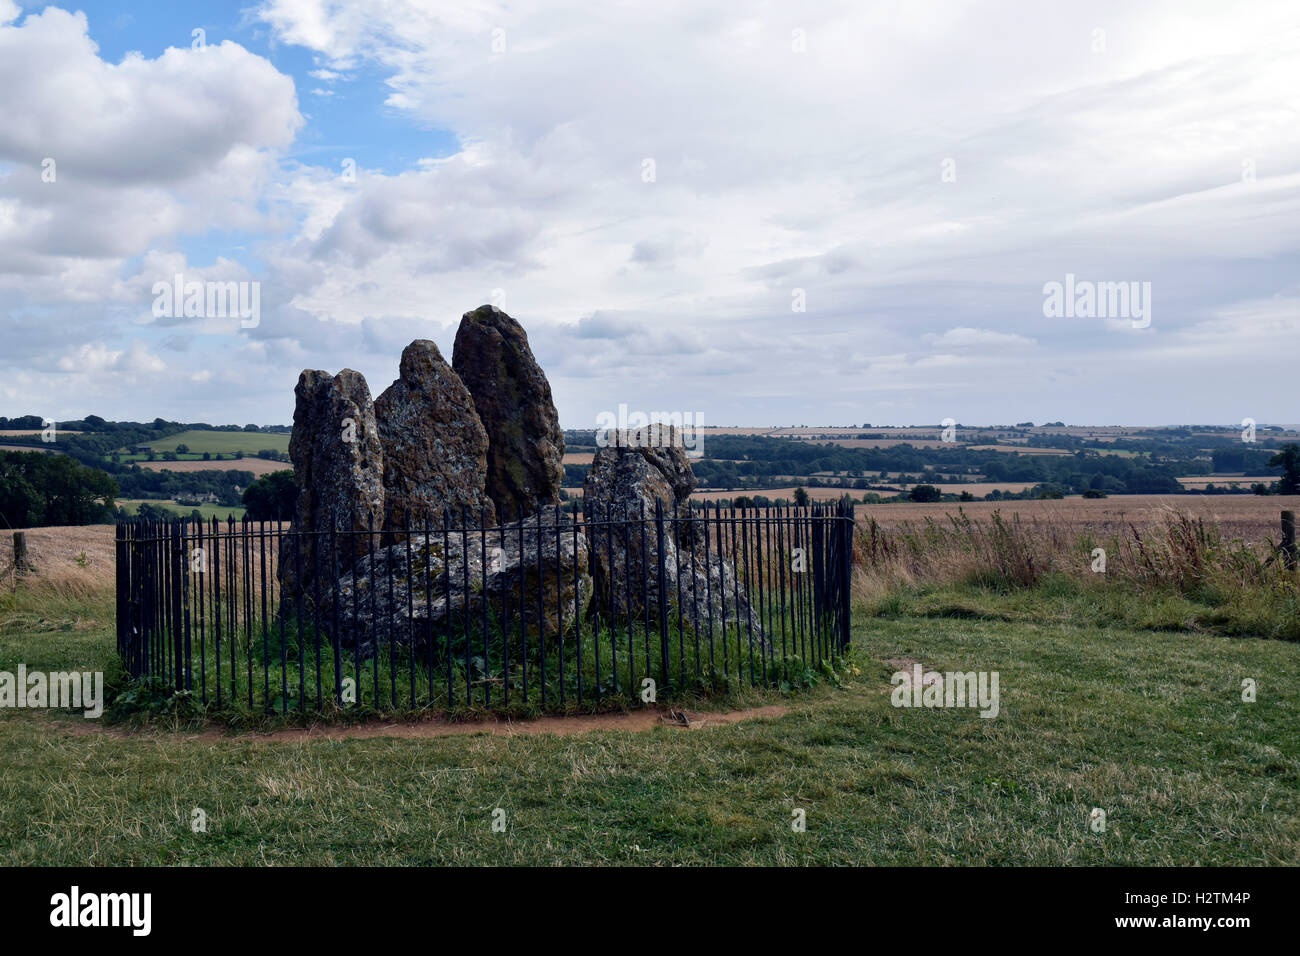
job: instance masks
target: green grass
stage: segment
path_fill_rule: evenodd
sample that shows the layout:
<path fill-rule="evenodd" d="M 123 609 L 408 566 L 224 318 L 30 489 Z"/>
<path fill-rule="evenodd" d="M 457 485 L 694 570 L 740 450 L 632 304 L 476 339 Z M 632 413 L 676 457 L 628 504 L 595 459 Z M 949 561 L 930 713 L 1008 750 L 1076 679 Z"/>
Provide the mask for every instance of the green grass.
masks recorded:
<path fill-rule="evenodd" d="M 244 517 L 246 510 L 243 506 L 224 506 L 208 503 L 183 505 L 173 500 L 149 499 L 147 503 L 168 509 L 183 517 L 188 517 L 195 508 L 200 512 L 204 519 L 209 521 L 214 517 L 223 520 L 232 515 L 238 521 Z M 141 504 L 145 503 L 145 499 L 121 499 L 115 502 L 130 514 L 135 514 Z"/>
<path fill-rule="evenodd" d="M 1196 633 L 1300 641 L 1300 593 L 1284 582 L 1275 585 L 1232 588 L 1210 583 L 1185 595 L 1170 588 L 1156 587 L 1139 592 L 1117 583 L 1056 574 L 1047 576 L 1034 588 L 1005 587 L 999 582 L 986 585 L 952 583 L 895 588 L 867 605 L 868 611 L 887 617 L 927 617 L 1070 625 L 1082 630 L 1118 627 L 1125 629 Z"/>
<path fill-rule="evenodd" d="M 187 445 L 191 453 L 187 458 L 201 457 L 203 452 L 230 454 L 242 450 L 245 455 L 252 456 L 261 450 L 268 449 L 284 452 L 288 451 L 290 435 L 283 433 L 211 431 L 207 430 L 191 430 L 146 443 L 158 452 L 173 451 L 181 444 Z"/>
<path fill-rule="evenodd" d="M 475 735 L 420 739 L 384 738 L 280 742 L 241 736 L 214 739 L 157 730 L 111 734 L 76 716 L 0 710 L 0 861 L 7 864 L 967 864 L 1298 864 L 1300 856 L 1300 643 L 1073 621 L 1068 614 L 996 618 L 908 613 L 895 616 L 855 618 L 855 674 L 784 698 L 788 715 L 699 730 L 600 731 L 572 737 Z M 0 605 L 0 669 L 106 668 L 115 671 L 109 606 L 66 599 L 33 603 L 22 593 Z M 914 658 L 939 669 L 998 670 L 1001 680 L 1001 715 L 986 721 L 971 710 L 901 710 L 890 706 L 887 659 Z M 1086 825 L 1093 806 L 1109 814 L 1104 835 Z M 1258 702 L 1241 702 L 1242 678 L 1258 681 Z M 795 807 L 807 812 L 807 833 L 794 833 L 789 824 Z M 195 807 L 207 814 L 207 833 L 189 829 Z M 506 833 L 491 831 L 495 808 L 506 810 Z M 977 607 L 988 597 L 973 591 L 951 597 Z"/>

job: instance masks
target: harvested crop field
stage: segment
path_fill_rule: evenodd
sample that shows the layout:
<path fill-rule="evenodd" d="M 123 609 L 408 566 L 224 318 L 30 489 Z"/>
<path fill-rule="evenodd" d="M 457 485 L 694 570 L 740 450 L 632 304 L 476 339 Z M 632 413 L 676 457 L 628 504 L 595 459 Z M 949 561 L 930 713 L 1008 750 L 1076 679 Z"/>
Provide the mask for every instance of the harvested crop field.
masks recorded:
<path fill-rule="evenodd" d="M 137 462 L 141 467 L 156 471 L 191 472 L 209 470 L 217 470 L 221 471 L 234 470 L 252 472 L 255 476 L 259 476 L 282 470 L 291 470 L 293 466 L 289 462 L 271 461 L 266 459 L 246 457 L 242 459 L 236 459 L 201 461 L 157 461 L 151 462 L 143 461 Z"/>
<path fill-rule="evenodd" d="M 42 433 L 42 429 L 0 429 L 0 437 L 39 437 Z M 80 431 L 66 431 L 58 428 L 57 434 L 64 435 L 77 435 L 84 434 Z"/>
<path fill-rule="evenodd" d="M 1061 449 L 1020 446 L 999 445 L 976 445 L 968 446 L 967 450 L 972 451 L 990 452 L 1013 453 L 1032 455 L 1054 455 L 1059 456 L 1072 454 L 1069 450 Z"/>
<path fill-rule="evenodd" d="M 1184 487 L 1193 488 L 1203 488 L 1211 483 L 1217 486 L 1228 486 L 1235 484 L 1245 488 L 1254 483 L 1271 484 L 1277 480 L 1277 476 L 1249 476 L 1221 475 L 1219 476 L 1203 476 L 1181 477 L 1177 479 Z"/>
<path fill-rule="evenodd" d="M 889 448 L 907 444 L 919 448 L 932 448 L 955 447 L 954 443 L 948 443 L 938 440 L 923 438 L 893 438 L 875 439 L 843 438 L 839 437 L 829 438 L 815 438 L 807 439 L 796 436 L 789 436 L 791 440 L 806 441 L 810 444 L 831 444 L 839 447 L 854 448 Z"/>
<path fill-rule="evenodd" d="M 1023 520 L 1036 520 L 1062 529 L 1091 530 L 1101 533 L 1119 532 L 1130 523 L 1140 527 L 1158 522 L 1171 509 L 1218 524 L 1225 538 L 1257 543 L 1279 539 L 1280 511 L 1300 509 L 1300 496 L 1265 496 L 1243 495 L 1205 496 L 1177 495 L 1127 495 L 1098 499 L 1019 500 L 996 502 L 895 503 L 857 506 L 858 520 L 875 519 L 886 531 L 905 522 L 921 522 L 927 519 L 944 520 L 961 512 L 977 520 L 986 520 L 997 510 L 1005 519 L 1017 514 Z"/>

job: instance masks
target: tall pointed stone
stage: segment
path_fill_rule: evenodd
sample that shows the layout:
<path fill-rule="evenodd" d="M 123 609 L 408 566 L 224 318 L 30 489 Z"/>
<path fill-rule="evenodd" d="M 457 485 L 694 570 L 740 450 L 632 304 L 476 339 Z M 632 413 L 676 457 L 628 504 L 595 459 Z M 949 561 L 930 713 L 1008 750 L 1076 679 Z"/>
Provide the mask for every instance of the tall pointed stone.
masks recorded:
<path fill-rule="evenodd" d="M 463 315 L 454 343 L 453 367 L 470 392 L 488 437 L 486 492 L 503 518 L 513 520 L 559 502 L 564 478 L 563 464 L 564 441 L 548 380 L 532 354 L 525 331 L 519 323 L 495 306 L 485 305 Z"/>
<path fill-rule="evenodd" d="M 416 339 L 403 350 L 399 378 L 376 400 L 375 407 L 383 458 L 386 528 L 420 527 L 426 519 L 439 522 L 445 509 L 456 515 L 464 507 L 477 524 L 481 508 L 486 508 L 488 524 L 495 523 L 495 509 L 483 486 L 487 465 L 488 439 L 469 391 L 432 341 Z"/>
<path fill-rule="evenodd" d="M 382 525 L 385 495 L 382 480 L 382 455 L 374 408 L 365 378 L 354 370 L 344 369 L 336 376 L 321 370 L 303 370 L 295 390 L 294 425 L 289 447 L 298 492 L 293 530 L 300 534 L 298 556 L 282 546 L 280 575 L 291 593 L 309 590 L 314 578 L 327 579 L 332 572 L 333 556 L 313 545 L 318 539 L 311 532 L 378 529 Z M 365 552 L 365 535 L 340 537 L 338 550 L 342 556 L 350 543 L 355 554 Z M 281 542 L 287 546 L 295 539 L 286 535 Z"/>

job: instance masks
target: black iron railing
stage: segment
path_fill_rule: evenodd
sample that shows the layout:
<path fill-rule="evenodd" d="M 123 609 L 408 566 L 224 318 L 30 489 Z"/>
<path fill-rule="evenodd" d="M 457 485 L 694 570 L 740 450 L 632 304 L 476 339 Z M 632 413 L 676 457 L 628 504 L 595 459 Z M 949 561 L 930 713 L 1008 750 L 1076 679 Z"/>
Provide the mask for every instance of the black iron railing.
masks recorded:
<path fill-rule="evenodd" d="M 398 531 L 346 523 L 310 531 L 275 522 L 129 522 L 116 530 L 118 649 L 130 676 L 153 676 L 218 707 L 283 713 L 355 706 L 397 710 L 477 708 L 562 711 L 622 700 L 665 699 L 674 693 L 796 681 L 848 649 L 853 507 L 840 504 L 742 509 L 714 505 L 672 511 L 551 509 L 520 521 L 488 527 L 482 515 L 448 514 Z"/>

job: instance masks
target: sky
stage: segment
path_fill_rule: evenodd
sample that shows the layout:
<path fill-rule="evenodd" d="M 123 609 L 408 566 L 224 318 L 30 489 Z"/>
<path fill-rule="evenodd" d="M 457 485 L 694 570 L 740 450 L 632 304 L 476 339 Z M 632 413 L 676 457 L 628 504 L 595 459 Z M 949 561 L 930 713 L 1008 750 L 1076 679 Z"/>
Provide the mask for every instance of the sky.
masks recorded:
<path fill-rule="evenodd" d="M 260 3 L 86 2 L 62 6 L 0 0 L 0 415 L 289 424 L 301 369 L 361 370 L 375 397 L 394 380 L 405 343 L 432 338 L 448 360 L 460 315 L 490 301 L 520 320 L 550 381 L 564 428 L 592 428 L 603 411 L 677 412 L 709 425 L 1001 424 L 1029 420 L 1085 424 L 1300 423 L 1295 384 L 1300 330 L 1300 3 L 1268 0 L 765 2 L 734 0 L 431 2 L 427 0 L 266 0 Z M 179 274 L 185 283 L 244 283 L 258 294 L 255 320 L 191 313 L 158 300 Z M 1123 282 L 1133 299 L 1052 313 L 1048 289 Z"/>

